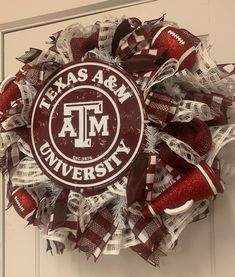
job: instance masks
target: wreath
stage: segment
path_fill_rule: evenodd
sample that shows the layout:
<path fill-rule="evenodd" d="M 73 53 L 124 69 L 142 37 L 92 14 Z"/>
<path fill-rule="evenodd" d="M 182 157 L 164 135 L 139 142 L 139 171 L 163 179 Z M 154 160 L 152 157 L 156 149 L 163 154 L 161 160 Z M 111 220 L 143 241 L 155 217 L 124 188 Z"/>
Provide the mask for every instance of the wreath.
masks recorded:
<path fill-rule="evenodd" d="M 221 147 L 235 139 L 235 125 L 229 124 L 227 114 L 232 105 L 235 85 L 231 76 L 234 72 L 232 64 L 218 65 L 210 58 L 208 51 L 210 47 L 205 37 L 197 37 L 186 30 L 178 27 L 176 23 L 165 21 L 164 16 L 156 20 L 142 21 L 136 18 L 107 19 L 86 27 L 76 23 L 52 35 L 49 49 L 44 51 L 32 47 L 17 59 L 25 65 L 18 72 L 1 83 L 0 106 L 1 169 L 7 189 L 9 202 L 20 216 L 39 229 L 48 242 L 47 250 L 63 253 L 67 249 L 81 251 L 97 260 L 101 254 L 119 254 L 121 249 L 130 248 L 152 265 L 159 265 L 159 258 L 175 247 L 181 233 L 189 223 L 205 218 L 209 211 L 210 201 L 225 190 L 220 176 L 226 168 L 233 168 L 218 156 Z"/>

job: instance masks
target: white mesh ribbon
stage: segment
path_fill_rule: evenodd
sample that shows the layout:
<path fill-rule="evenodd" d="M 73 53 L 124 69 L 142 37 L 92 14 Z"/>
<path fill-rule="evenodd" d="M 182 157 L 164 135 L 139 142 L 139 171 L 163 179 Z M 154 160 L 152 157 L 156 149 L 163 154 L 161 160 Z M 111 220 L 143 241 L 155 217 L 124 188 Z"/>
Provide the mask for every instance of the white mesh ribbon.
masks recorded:
<path fill-rule="evenodd" d="M 84 201 L 83 198 L 83 196 L 79 193 L 72 190 L 70 190 L 68 198 L 68 208 L 71 213 L 75 215 L 79 215 L 79 210 L 81 202 Z"/>
<path fill-rule="evenodd" d="M 177 71 L 179 66 L 179 62 L 175 59 L 171 58 L 164 63 L 150 79 L 149 78 L 152 73 L 153 72 L 146 73 L 143 77 L 141 88 L 144 92 L 145 96 L 146 96 L 151 88 L 155 85 L 174 75 Z"/>
<path fill-rule="evenodd" d="M 127 223 L 127 200 L 125 196 L 123 196 L 117 195 L 113 202 L 112 202 L 114 206 L 113 206 L 112 210 L 113 210 L 114 223 L 117 228 L 112 237 L 108 242 L 104 250 L 103 251 L 104 254 L 114 255 L 118 255 L 121 249 L 127 248 L 128 247 L 133 246 L 139 243 L 132 231 Z"/>
<path fill-rule="evenodd" d="M 66 222 L 75 223 L 74 226 L 75 224 L 74 228 L 68 227 L 61 227 L 57 228 L 54 230 L 50 230 L 50 227 L 45 234 L 45 229 L 44 232 L 44 238 L 45 238 L 52 241 L 59 242 L 63 245 L 63 248 L 70 249 L 74 249 L 74 248 L 76 245 L 76 243 L 68 239 L 68 235 L 71 234 L 75 237 L 76 237 L 77 233 L 77 228 L 75 228 L 76 224 L 76 223 L 78 220 L 77 216 L 76 216 L 72 214 L 67 214 L 67 217 L 65 223 L 66 226 Z M 52 222 L 53 222 L 53 213 L 51 216 L 50 222 Z M 49 227 L 50 225 L 50 223 L 49 222 Z"/>
<path fill-rule="evenodd" d="M 74 24 L 64 29 L 60 34 L 56 43 L 56 48 L 60 54 L 60 55 L 63 60 L 63 61 L 65 64 L 73 60 L 73 57 L 70 44 L 72 37 L 82 37 L 86 31 L 85 27 L 83 25 L 79 24 Z"/>
<path fill-rule="evenodd" d="M 168 146 L 171 150 L 184 159 L 188 162 L 192 164 L 199 164 L 202 159 L 202 157 L 187 144 L 180 140 L 166 133 L 160 131 L 159 136 Z"/>
<path fill-rule="evenodd" d="M 54 208 L 55 203 L 58 197 L 61 193 L 63 191 L 63 187 L 59 186 L 52 182 L 52 181 L 49 180 L 43 183 L 39 183 L 39 184 L 34 186 L 31 188 L 35 193 L 37 195 L 38 199 L 45 199 L 46 200 L 44 204 L 47 210 L 47 213 Z M 47 197 L 44 196 L 47 195 Z"/>
<path fill-rule="evenodd" d="M 0 133 L 0 157 L 3 157 L 5 154 L 6 149 L 10 146 L 17 142 L 19 140 L 19 136 L 13 131 L 7 131 L 9 132 L 4 132 Z"/>
<path fill-rule="evenodd" d="M 31 84 L 27 82 L 25 83 L 19 83 L 18 85 L 20 89 L 22 98 L 23 106 L 21 113 L 22 119 L 26 122 L 28 122 L 29 115 L 30 111 L 33 101 L 34 98 L 37 92 L 37 91 Z"/>
<path fill-rule="evenodd" d="M 235 140 L 235 124 L 232 124 L 230 125 L 216 126 L 210 127 L 210 129 L 212 136 L 212 142 L 213 140 L 212 146 L 208 154 L 207 155 L 206 162 L 211 166 L 214 160 L 214 159 L 222 147 L 228 143 L 234 140 Z"/>
<path fill-rule="evenodd" d="M 170 173 L 167 173 L 163 178 L 154 184 L 154 191 L 155 193 L 153 195 L 153 199 L 160 195 L 160 194 L 173 184 L 175 181 L 173 177 Z"/>
<path fill-rule="evenodd" d="M 95 49 L 90 51 L 89 51 L 85 54 L 85 58 L 94 58 L 99 59 L 105 62 L 118 65 L 120 62 L 120 58 L 118 57 L 114 58 L 107 52 L 103 51 L 99 49 Z"/>
<path fill-rule="evenodd" d="M 4 130 L 8 131 L 18 127 L 24 126 L 26 123 L 24 119 L 22 118 L 21 114 L 15 114 L 10 117 L 9 117 L 1 123 L 1 125 L 4 129 Z"/>
<path fill-rule="evenodd" d="M 179 105 L 178 108 L 178 109 L 172 121 L 188 122 L 192 120 L 193 118 L 197 118 L 203 121 L 206 121 L 211 120 L 215 117 L 215 113 L 207 104 L 195 101 L 186 100 L 182 100 Z"/>
<path fill-rule="evenodd" d="M 54 51 L 48 50 L 44 50 L 46 51 L 39 50 L 40 52 L 40 54 L 35 57 L 34 58 L 32 61 L 27 62 L 27 64 L 31 67 L 35 66 L 39 64 L 50 62 L 54 62 L 60 64 L 64 64 L 64 63 L 60 55 Z M 22 62 L 26 63 L 27 59 L 30 55 L 32 53 L 32 55 L 34 54 L 35 50 L 37 51 L 38 49 L 32 48 L 28 51 L 20 57 L 17 59 L 20 60 Z M 33 54 L 32 52 L 33 51 Z"/>
<path fill-rule="evenodd" d="M 222 159 L 219 159 L 220 165 L 220 179 L 227 179 L 233 177 L 234 179 L 235 175 L 235 164 L 231 162 L 226 161 Z"/>
<path fill-rule="evenodd" d="M 139 240 L 137 240 L 134 234 L 131 229 L 128 226 L 124 229 L 119 229 L 118 227 L 106 245 L 102 253 L 106 255 L 118 255 L 120 254 L 120 250 L 139 244 Z"/>
<path fill-rule="evenodd" d="M 207 49 L 204 44 L 199 44 L 198 49 L 198 63 L 197 67 L 194 72 L 185 69 L 176 73 L 176 77 L 183 87 L 189 90 L 200 91 L 207 93 L 213 92 L 221 94 L 230 97 L 234 95 L 235 90 L 235 86 L 233 80 L 221 71 L 219 69 L 215 63 L 210 57 Z"/>
<path fill-rule="evenodd" d="M 122 196 L 126 196 L 126 192 L 127 178 L 125 177 L 123 177 L 121 181 L 117 182 L 116 182 L 112 185 L 111 185 L 106 188 L 113 194 L 114 194 Z"/>
<path fill-rule="evenodd" d="M 98 41 L 98 45 L 100 50 L 109 53 L 111 53 L 112 47 L 112 43 L 113 37 L 117 27 L 121 22 L 124 18 L 119 20 L 118 19 L 114 20 L 110 20 L 108 19 L 100 23 L 99 37 Z"/>
<path fill-rule="evenodd" d="M 161 244 L 161 249 L 165 252 L 174 247 L 176 242 L 178 238 L 181 233 L 186 227 L 195 218 L 199 219 L 200 217 L 204 217 L 202 213 L 205 213 L 209 206 L 209 200 L 204 200 L 202 201 L 196 202 L 190 209 L 183 213 L 175 216 L 169 216 L 165 215 L 162 219 L 165 226 L 169 234 L 169 235 L 165 236 L 162 243 Z"/>
<path fill-rule="evenodd" d="M 44 175 L 34 159 L 30 157 L 24 157 L 18 164 L 11 172 L 12 175 L 11 180 L 13 186 L 34 186 L 38 184 L 47 182 L 48 178 Z"/>
<path fill-rule="evenodd" d="M 19 151 L 26 155 L 27 156 L 33 158 L 33 157 L 30 146 L 29 145 L 29 144 L 24 141 L 20 138 L 19 139 L 17 142 L 17 145 L 19 149 Z"/>
<path fill-rule="evenodd" d="M 81 230 L 84 231 L 85 228 L 89 222 L 92 214 L 102 207 L 107 204 L 114 199 L 115 195 L 109 191 L 108 190 L 100 194 L 88 197 L 85 197 L 78 193 L 71 190 L 69 194 L 68 203 L 68 208 L 72 214 L 76 215 L 79 217 L 80 225 Z"/>

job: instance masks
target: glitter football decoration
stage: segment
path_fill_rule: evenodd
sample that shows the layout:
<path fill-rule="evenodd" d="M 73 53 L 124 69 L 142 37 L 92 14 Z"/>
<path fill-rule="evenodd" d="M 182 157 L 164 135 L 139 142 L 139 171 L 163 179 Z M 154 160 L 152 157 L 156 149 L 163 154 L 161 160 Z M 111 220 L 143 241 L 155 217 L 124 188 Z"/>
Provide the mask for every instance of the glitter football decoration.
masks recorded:
<path fill-rule="evenodd" d="M 177 28 L 170 26 L 164 26 L 156 29 L 152 41 L 152 48 L 165 48 L 166 50 L 163 55 L 167 59 L 173 58 L 179 61 L 179 70 L 186 69 L 191 69 L 194 65 L 196 63 L 197 57 L 194 44 L 186 33 Z"/>
<path fill-rule="evenodd" d="M 38 205 L 38 201 L 35 195 L 34 195 L 24 188 L 20 187 L 13 189 L 12 198 L 12 203 L 16 211 L 19 215 L 21 217 L 27 220 L 32 216 L 34 212 Z"/>

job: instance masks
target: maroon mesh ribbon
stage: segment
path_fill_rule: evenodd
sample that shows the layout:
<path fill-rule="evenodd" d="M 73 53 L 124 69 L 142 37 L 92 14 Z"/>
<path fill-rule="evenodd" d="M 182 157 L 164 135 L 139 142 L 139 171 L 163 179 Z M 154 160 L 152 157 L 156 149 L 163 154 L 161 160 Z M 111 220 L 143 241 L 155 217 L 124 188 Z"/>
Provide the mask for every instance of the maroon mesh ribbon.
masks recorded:
<path fill-rule="evenodd" d="M 212 136 L 209 128 L 207 124 L 203 121 L 197 118 L 195 118 L 189 122 L 172 122 L 167 125 L 164 129 L 163 131 L 169 134 L 186 143 L 190 146 L 201 156 L 207 154 L 211 147 L 212 143 Z"/>
<path fill-rule="evenodd" d="M 4 91 L 0 94 L 0 114 L 4 113 L 9 109 L 11 108 L 12 102 L 21 97 L 20 89 L 19 89 L 18 85 L 11 81 L 6 87 Z"/>
<path fill-rule="evenodd" d="M 139 245 L 132 247 L 132 249 L 135 252 L 146 261 L 150 264 L 156 267 L 156 266 L 160 267 L 160 263 L 159 258 L 162 256 L 166 256 L 166 254 L 160 250 L 158 249 L 153 252 L 146 252 L 142 251 L 142 245 Z"/>
<path fill-rule="evenodd" d="M 129 172 L 128 178 L 127 189 L 127 205 L 128 207 L 132 206 L 136 202 L 144 206 L 146 198 L 145 196 L 146 190 L 146 178 L 147 170 L 149 159 L 149 155 L 146 153 L 141 152 L 134 161 L 132 166 Z"/>
<path fill-rule="evenodd" d="M 70 42 L 71 46 L 72 56 L 73 54 L 73 59 L 76 61 L 81 61 L 85 54 L 87 52 L 94 49 L 94 48 L 98 48 L 98 40 L 99 32 L 97 31 L 93 33 L 88 37 L 87 38 L 81 37 L 76 37 L 72 38 Z"/>

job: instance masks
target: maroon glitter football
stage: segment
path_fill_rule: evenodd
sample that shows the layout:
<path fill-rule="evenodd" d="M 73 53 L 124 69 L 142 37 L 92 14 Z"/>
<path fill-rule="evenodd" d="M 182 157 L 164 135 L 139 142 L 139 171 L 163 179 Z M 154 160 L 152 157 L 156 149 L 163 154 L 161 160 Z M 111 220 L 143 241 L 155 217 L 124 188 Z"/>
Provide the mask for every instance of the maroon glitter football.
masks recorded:
<path fill-rule="evenodd" d="M 12 203 L 17 213 L 23 218 L 27 220 L 28 220 L 38 206 L 38 202 L 37 198 L 24 188 L 20 187 L 16 187 L 13 192 L 12 195 Z"/>
<path fill-rule="evenodd" d="M 179 61 L 180 66 L 179 67 L 180 70 L 185 69 L 191 69 L 196 62 L 197 57 L 196 56 L 195 46 L 189 37 L 180 29 L 170 26 L 164 26 L 154 30 L 152 42 L 152 48 L 165 48 L 166 50 L 163 55 L 165 59 L 174 58 Z"/>

